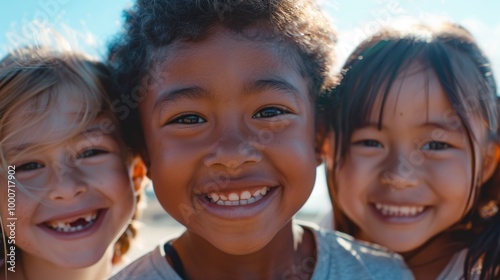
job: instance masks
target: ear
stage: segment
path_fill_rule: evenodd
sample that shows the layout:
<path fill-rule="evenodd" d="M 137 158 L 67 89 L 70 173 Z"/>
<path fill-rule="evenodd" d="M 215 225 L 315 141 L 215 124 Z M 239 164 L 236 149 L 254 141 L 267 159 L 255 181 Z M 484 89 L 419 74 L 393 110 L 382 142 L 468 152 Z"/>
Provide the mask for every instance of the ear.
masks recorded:
<path fill-rule="evenodd" d="M 132 161 L 132 163 L 130 169 L 130 174 L 131 174 L 134 187 L 135 194 L 139 194 L 149 182 L 149 180 L 147 176 L 147 168 L 143 160 L 139 157 L 135 157 Z"/>
<path fill-rule="evenodd" d="M 495 171 L 500 159 L 500 148 L 497 144 L 493 143 L 489 143 L 484 158 L 482 169 L 481 185 L 491 178 L 494 172 Z"/>
<path fill-rule="evenodd" d="M 326 168 L 328 173 L 333 172 L 333 168 L 335 159 L 335 136 L 333 132 L 329 132 L 324 139 L 323 144 L 322 142 L 321 152 L 324 163 L 325 161 Z"/>
<path fill-rule="evenodd" d="M 150 169 L 150 159 L 149 154 L 146 148 L 144 147 L 139 150 L 140 159 L 141 158 L 143 163 L 145 167 L 147 172 L 146 175 L 147 177 L 151 178 Z"/>

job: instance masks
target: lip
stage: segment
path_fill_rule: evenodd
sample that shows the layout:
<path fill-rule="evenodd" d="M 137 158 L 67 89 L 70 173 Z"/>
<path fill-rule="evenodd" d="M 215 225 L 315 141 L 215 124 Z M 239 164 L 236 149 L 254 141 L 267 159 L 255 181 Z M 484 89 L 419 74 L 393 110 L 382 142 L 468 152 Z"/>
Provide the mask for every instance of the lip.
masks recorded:
<path fill-rule="evenodd" d="M 54 237 L 61 240 L 74 240 L 88 237 L 98 230 L 102 224 L 108 212 L 108 209 L 92 209 L 94 210 L 81 211 L 77 213 L 68 214 L 55 217 L 47 221 L 57 220 L 69 218 L 76 217 L 80 215 L 94 211 L 98 211 L 97 218 L 93 224 L 87 228 L 76 232 L 60 232 L 49 228 L 45 224 L 45 222 L 36 225 L 45 232 Z"/>
<path fill-rule="evenodd" d="M 246 177 L 240 177 L 238 178 L 228 178 L 226 182 L 216 182 L 221 180 L 209 180 L 199 185 L 204 186 L 199 189 L 194 191 L 195 195 L 205 195 L 213 192 L 228 193 L 235 192 L 239 192 L 247 190 L 251 192 L 255 190 L 259 189 L 263 187 L 274 187 L 278 185 L 275 181 Z"/>
<path fill-rule="evenodd" d="M 380 211 L 375 208 L 375 203 L 371 202 L 373 203 L 369 203 L 369 208 L 375 217 L 383 222 L 391 224 L 404 224 L 404 225 L 418 222 L 425 218 L 429 213 L 431 211 L 431 207 L 427 206 L 424 206 L 424 209 L 422 212 L 414 216 L 393 216 L 383 215 Z M 377 202 L 379 203 L 388 205 L 399 206 L 422 206 L 424 205 L 412 203 L 400 203 L 402 202 L 394 203 L 387 203 Z"/>
<path fill-rule="evenodd" d="M 197 195 L 196 200 L 200 207 L 207 213 L 220 219 L 227 220 L 236 220 L 247 219 L 255 216 L 262 212 L 271 204 L 274 199 L 280 192 L 282 186 L 270 186 L 270 189 L 265 196 L 261 199 L 251 204 L 241 205 L 228 206 L 224 206 L 213 203 L 208 202 L 207 198 L 203 195 Z"/>

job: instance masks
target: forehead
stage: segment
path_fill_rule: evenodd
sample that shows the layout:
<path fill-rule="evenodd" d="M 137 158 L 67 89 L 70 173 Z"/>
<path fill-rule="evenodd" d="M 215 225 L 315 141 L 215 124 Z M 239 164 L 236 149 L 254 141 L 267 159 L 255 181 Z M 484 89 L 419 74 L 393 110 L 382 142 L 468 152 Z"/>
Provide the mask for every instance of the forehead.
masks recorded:
<path fill-rule="evenodd" d="M 227 29 L 223 26 L 215 25 L 210 30 L 201 40 L 193 41 L 177 40 L 170 45 L 159 50 L 155 55 L 151 64 L 153 70 L 152 74 L 155 78 L 159 79 L 173 72 L 182 73 L 182 70 L 190 68 L 194 66 L 203 68 L 203 65 L 207 65 L 206 61 L 211 58 L 220 60 L 220 64 L 216 69 L 207 67 L 206 71 L 212 72 L 223 66 L 233 66 L 234 70 L 241 69 L 241 65 L 237 65 L 236 62 L 246 62 L 261 66 L 265 66 L 262 70 L 263 73 L 265 70 L 275 72 L 283 68 L 295 70 L 297 74 L 301 74 L 300 68 L 301 60 L 297 52 L 284 40 L 264 26 L 252 26 L 247 28 L 242 32 L 238 32 Z"/>
<path fill-rule="evenodd" d="M 447 96 L 435 73 L 432 69 L 426 69 L 418 63 L 414 63 L 402 70 L 391 83 L 387 95 L 384 94 L 385 87 L 380 87 L 370 115 L 370 120 L 377 120 L 381 113 L 386 118 L 391 118 L 395 116 L 405 119 L 412 119 L 419 122 L 432 120 L 435 121 L 442 121 L 450 114 L 454 113 L 454 109 L 449 101 Z"/>
<path fill-rule="evenodd" d="M 391 84 L 384 105 L 383 102 L 383 88 L 379 90 L 370 114 L 369 119 L 369 123 L 378 123 L 381 112 L 382 114 L 382 125 L 390 126 L 395 124 L 398 125 L 418 127 L 425 127 L 426 125 L 437 126 L 450 131 L 454 131 L 462 133 L 469 129 L 475 139 L 480 141 L 481 138 L 486 137 L 486 128 L 480 117 L 474 112 L 469 112 L 463 106 L 457 105 L 453 106 L 435 72 L 431 69 L 425 68 L 418 63 L 414 63 L 401 72 Z M 465 119 L 460 119 L 457 109 L 463 111 Z M 468 128 L 464 126 L 463 121 L 467 124 Z"/>
<path fill-rule="evenodd" d="M 5 148 L 8 149 L 13 145 L 18 146 L 23 146 L 23 144 L 36 144 L 64 142 L 69 136 L 73 136 L 81 132 L 94 122 L 98 122 L 97 118 L 100 108 L 99 104 L 88 104 L 93 103 L 84 97 L 83 93 L 65 88 L 56 89 L 52 92 L 46 92 L 31 100 L 27 103 L 23 105 L 15 112 L 11 116 L 2 136 L 4 138 Z"/>

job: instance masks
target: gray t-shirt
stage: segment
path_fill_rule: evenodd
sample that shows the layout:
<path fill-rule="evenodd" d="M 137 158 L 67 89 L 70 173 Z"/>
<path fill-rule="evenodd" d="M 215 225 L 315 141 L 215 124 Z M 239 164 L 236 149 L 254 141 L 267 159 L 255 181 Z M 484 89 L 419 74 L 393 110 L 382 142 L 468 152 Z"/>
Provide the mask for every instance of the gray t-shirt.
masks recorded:
<path fill-rule="evenodd" d="M 407 268 L 399 255 L 393 253 L 382 247 L 354 240 L 351 236 L 338 232 L 322 229 L 312 226 L 306 226 L 314 233 L 317 249 L 317 259 L 305 260 L 302 264 L 287 272 L 283 275 L 282 279 L 301 279 L 300 274 L 314 269 L 312 280 L 329 279 L 354 279 L 358 280 L 369 279 L 398 279 L 407 280 L 414 279 L 412 274 Z M 110 278 L 114 280 L 128 279 L 135 280 L 158 280 L 163 279 L 182 280 L 166 261 L 163 246 L 158 246 L 152 251 L 141 257 Z"/>

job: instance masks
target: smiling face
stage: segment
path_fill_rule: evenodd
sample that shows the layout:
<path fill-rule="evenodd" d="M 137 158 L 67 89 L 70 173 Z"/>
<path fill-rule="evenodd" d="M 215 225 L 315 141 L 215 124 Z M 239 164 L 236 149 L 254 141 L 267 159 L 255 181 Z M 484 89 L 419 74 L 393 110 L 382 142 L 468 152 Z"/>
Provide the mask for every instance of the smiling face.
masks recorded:
<path fill-rule="evenodd" d="M 60 92 L 54 105 L 46 117 L 38 121 L 34 127 L 23 127 L 23 119 L 31 108 L 30 104 L 23 107 L 27 110 L 15 112 L 12 117 L 14 121 L 6 130 L 6 134 L 19 130 L 2 145 L 8 163 L 15 166 L 15 177 L 18 181 L 15 188 L 15 216 L 17 220 L 15 226 L 15 243 L 22 250 L 24 266 L 30 262 L 47 263 L 53 266 L 69 268 L 81 268 L 89 266 L 100 260 L 117 238 L 129 221 L 134 207 L 134 194 L 121 146 L 110 132 L 110 117 L 99 116 L 75 136 L 68 137 L 68 131 L 74 131 L 75 124 L 79 122 L 83 105 L 78 95 L 65 92 Z M 7 201 L 7 182 L 2 177 L 2 201 Z M 6 205 L 1 210 L 3 220 L 9 217 Z"/>
<path fill-rule="evenodd" d="M 147 97 L 139 106 L 150 163 L 150 173 L 158 199 L 167 212 L 187 227 L 189 232 L 197 234 L 223 252 L 234 254 L 246 254 L 257 251 L 268 243 L 284 226 L 307 200 L 314 184 L 316 163 L 314 144 L 314 122 L 313 109 L 308 92 L 308 83 L 298 72 L 293 60 L 284 58 L 277 44 L 240 38 L 220 27 L 216 27 L 211 35 L 201 42 L 178 44 L 174 52 L 155 71 L 155 78 L 159 80 L 158 86 L 148 91 Z"/>
<path fill-rule="evenodd" d="M 408 68 L 406 76 L 397 78 L 392 85 L 384 106 L 381 130 L 377 128 L 382 93 L 378 96 L 366 125 L 354 130 L 348 152 L 336 171 L 337 200 L 345 213 L 361 230 L 360 237 L 385 246 L 397 252 L 405 252 L 415 249 L 437 234 L 459 221 L 470 207 L 471 186 L 478 175 L 474 175 L 472 169 L 474 163 L 466 132 L 433 72 L 422 70 L 421 65 L 415 64 Z M 476 143 L 487 144 L 484 126 L 477 120 L 471 119 L 472 135 L 476 157 L 475 162 L 482 162 L 481 151 Z M 483 170 L 478 163 L 475 170 Z M 483 182 L 490 174 L 483 174 Z"/>

